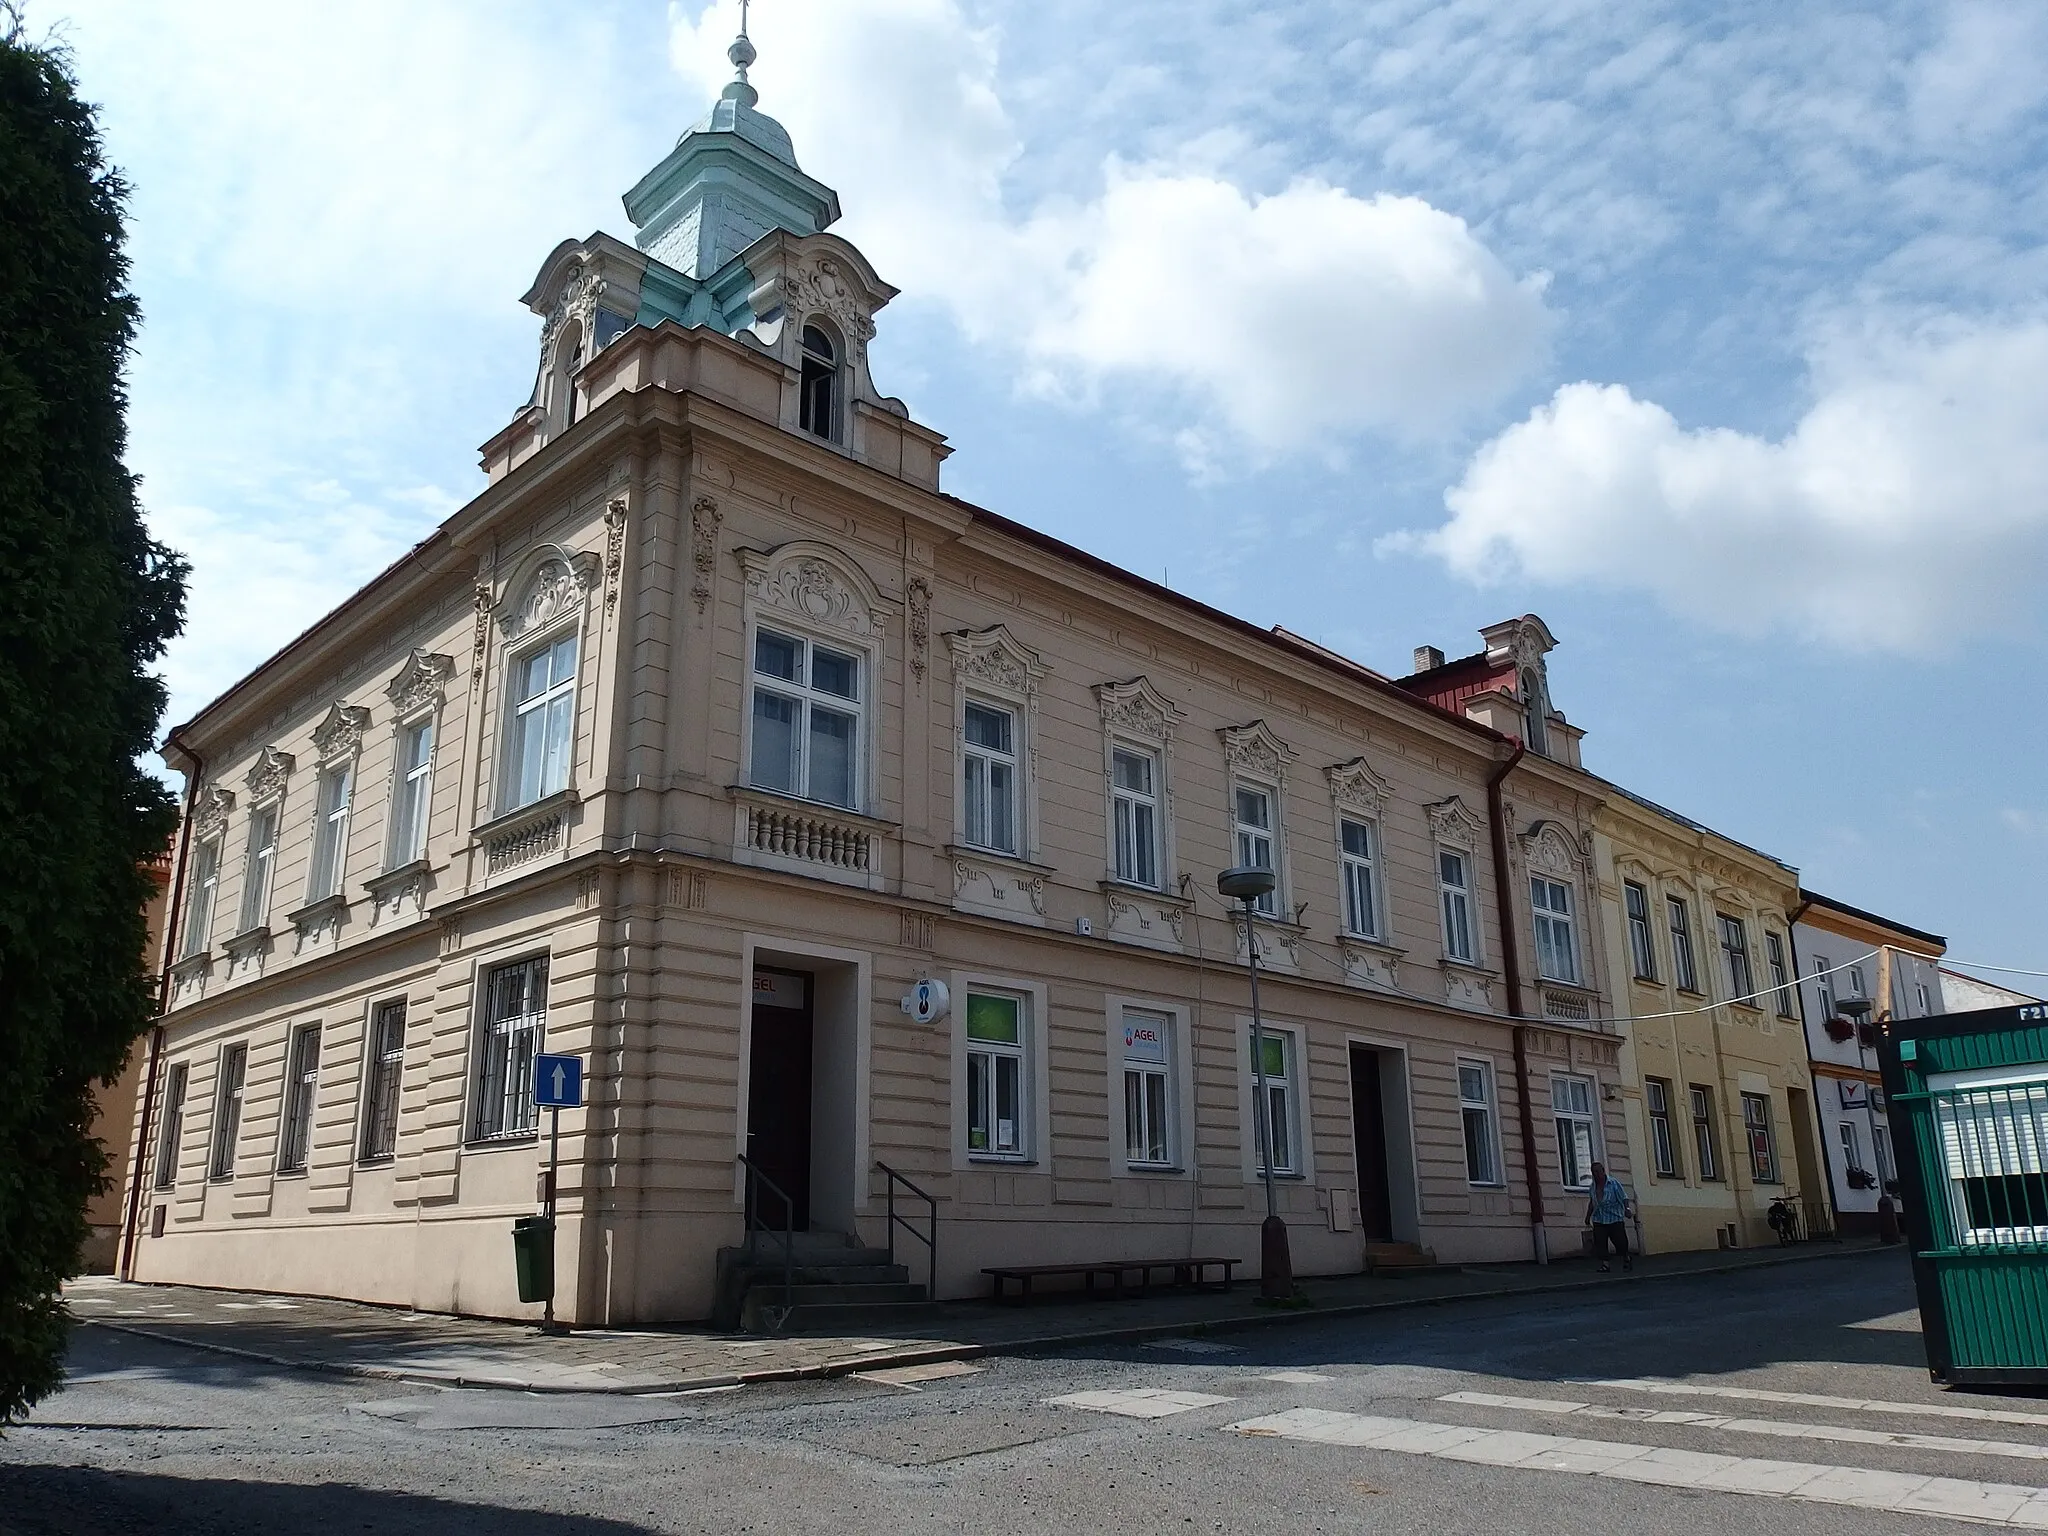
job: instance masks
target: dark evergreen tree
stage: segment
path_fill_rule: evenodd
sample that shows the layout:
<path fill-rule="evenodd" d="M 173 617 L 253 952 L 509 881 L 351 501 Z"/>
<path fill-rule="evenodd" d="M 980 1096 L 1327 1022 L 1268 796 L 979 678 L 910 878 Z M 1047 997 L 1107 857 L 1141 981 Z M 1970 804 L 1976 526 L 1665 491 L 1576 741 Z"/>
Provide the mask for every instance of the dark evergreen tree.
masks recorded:
<path fill-rule="evenodd" d="M 123 246 L 124 185 L 105 163 L 96 125 L 61 53 L 25 42 L 14 7 L 0 7 L 0 589 L 0 1007 L 0 1426 L 58 1383 L 68 1330 L 58 1287 L 79 1265 L 88 1199 L 106 1186 L 106 1155 L 90 1133 L 95 1087 L 112 1081 L 156 1008 L 144 953 L 145 862 L 166 848 L 177 817 L 171 796 L 138 762 L 154 746 L 165 690 L 146 670 L 182 625 L 185 565 L 148 537 L 124 460 L 126 400 L 122 375 L 137 318 Z"/>

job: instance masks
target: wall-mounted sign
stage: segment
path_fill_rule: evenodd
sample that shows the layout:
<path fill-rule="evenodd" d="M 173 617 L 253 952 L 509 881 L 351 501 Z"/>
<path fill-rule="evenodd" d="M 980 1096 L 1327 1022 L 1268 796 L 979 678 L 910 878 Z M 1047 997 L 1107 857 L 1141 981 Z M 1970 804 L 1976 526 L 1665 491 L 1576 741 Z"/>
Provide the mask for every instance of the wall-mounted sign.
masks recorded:
<path fill-rule="evenodd" d="M 756 1005 L 783 1009 L 800 1010 L 805 1006 L 808 978 L 801 975 L 756 970 L 753 977 L 752 997 Z"/>
<path fill-rule="evenodd" d="M 1870 1108 L 1868 1086 L 1862 1082 L 1843 1079 L 1838 1081 L 1841 1106 L 1844 1110 L 1865 1110 Z"/>
<path fill-rule="evenodd" d="M 1166 1060 L 1165 1027 L 1160 1021 L 1140 1018 L 1127 1018 L 1124 1025 L 1124 1051 L 1126 1059 L 1163 1064 Z"/>
<path fill-rule="evenodd" d="M 926 979 L 918 982 L 902 1000 L 903 1011 L 919 1024 L 930 1024 L 944 1018 L 948 1012 L 950 999 L 948 988 L 944 982 L 932 979 Z"/>

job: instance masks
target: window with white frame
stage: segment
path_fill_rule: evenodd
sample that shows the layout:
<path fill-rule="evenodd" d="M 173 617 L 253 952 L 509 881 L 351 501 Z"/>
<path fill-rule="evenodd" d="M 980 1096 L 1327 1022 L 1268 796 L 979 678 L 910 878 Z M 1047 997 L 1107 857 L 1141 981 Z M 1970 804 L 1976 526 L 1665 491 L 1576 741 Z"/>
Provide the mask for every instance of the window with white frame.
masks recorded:
<path fill-rule="evenodd" d="M 1248 1052 L 1252 1066 L 1251 1081 L 1254 1097 L 1254 1120 L 1251 1129 L 1256 1143 L 1255 1165 L 1262 1174 L 1265 1169 L 1265 1148 L 1260 1139 L 1270 1131 L 1272 1150 L 1272 1171 L 1276 1174 L 1296 1174 L 1299 1170 L 1295 1083 L 1296 1044 L 1292 1033 L 1263 1028 L 1258 1038 L 1263 1045 L 1265 1096 L 1262 1103 L 1257 1099 L 1259 1054 Z"/>
<path fill-rule="evenodd" d="M 511 811 L 554 795 L 568 787 L 572 765 L 577 679 L 577 636 L 569 632 L 522 654 L 513 659 L 509 725 L 502 783 L 502 810 Z"/>
<path fill-rule="evenodd" d="M 158 1190 L 170 1190 L 176 1185 L 183 1130 L 184 1107 L 189 1077 L 189 1064 L 181 1062 L 173 1065 L 167 1075 L 162 1106 L 162 1122 L 156 1154 L 154 1187 Z"/>
<path fill-rule="evenodd" d="M 1741 1097 L 1745 1131 L 1754 1179 L 1760 1183 L 1777 1182 L 1777 1174 L 1770 1102 L 1767 1096 L 1745 1093 Z"/>
<path fill-rule="evenodd" d="M 1864 970 L 1861 965 L 1851 965 L 1847 972 L 1851 997 L 1859 999 L 1867 999 L 1869 995 L 1866 984 Z"/>
<path fill-rule="evenodd" d="M 1700 990 L 1694 953 L 1689 906 L 1683 898 L 1671 895 L 1667 900 L 1667 917 L 1672 953 L 1674 981 L 1679 990 L 1698 994 Z"/>
<path fill-rule="evenodd" d="M 1233 798 L 1235 863 L 1241 867 L 1253 867 L 1276 871 L 1276 888 L 1254 902 L 1255 910 L 1269 916 L 1277 915 L 1279 907 L 1275 853 L 1275 820 L 1273 791 L 1266 787 L 1239 781 L 1234 785 Z"/>
<path fill-rule="evenodd" d="M 1634 975 L 1637 979 L 1652 982 L 1658 980 L 1647 889 L 1637 882 L 1624 882 L 1624 900 L 1629 941 Z"/>
<path fill-rule="evenodd" d="M 1710 1088 L 1693 1084 L 1688 1090 L 1697 1168 L 1701 1179 L 1707 1181 L 1719 1180 L 1717 1144 L 1714 1126 L 1713 1093 Z"/>
<path fill-rule="evenodd" d="M 1127 1009 L 1122 1014 L 1123 1083 L 1124 1123 L 1127 1163 L 1134 1168 L 1166 1168 L 1175 1165 L 1177 1150 L 1175 1145 L 1173 1028 L 1170 1016 L 1150 1011 Z"/>
<path fill-rule="evenodd" d="M 1596 1117 L 1596 1088 L 1593 1078 L 1567 1074 L 1553 1074 L 1551 1081 L 1551 1092 L 1562 1187 L 1569 1189 L 1589 1189 L 1592 1181 L 1591 1165 L 1599 1156 L 1599 1142 Z"/>
<path fill-rule="evenodd" d="M 1813 978 L 1822 1021 L 1836 1017 L 1837 1009 L 1832 968 L 1826 958 L 1816 955 L 1813 960 Z"/>
<path fill-rule="evenodd" d="M 404 1049 L 406 1005 L 403 998 L 381 1001 L 374 1010 L 371 1032 L 369 1067 L 366 1082 L 360 1159 L 365 1162 L 388 1161 L 394 1154 Z"/>
<path fill-rule="evenodd" d="M 1853 1121 L 1844 1120 L 1838 1123 L 1838 1131 L 1843 1154 L 1845 1171 L 1865 1169 L 1857 1127 Z"/>
<path fill-rule="evenodd" d="M 1384 938 L 1378 882 L 1378 855 L 1376 827 L 1370 822 L 1349 817 L 1339 817 L 1340 854 L 1345 932 L 1372 939 Z"/>
<path fill-rule="evenodd" d="M 1466 963 L 1476 963 L 1469 855 L 1460 851 L 1439 848 L 1437 855 L 1438 877 L 1445 954 L 1450 959 Z"/>
<path fill-rule="evenodd" d="M 1501 1183 L 1496 1124 L 1493 1073 L 1489 1063 L 1461 1059 L 1457 1064 L 1458 1087 L 1468 1183 L 1480 1186 L 1495 1186 Z"/>
<path fill-rule="evenodd" d="M 840 414 L 838 397 L 840 386 L 839 349 L 830 330 L 820 321 L 802 325 L 800 338 L 799 426 L 807 433 L 826 440 L 837 440 Z"/>
<path fill-rule="evenodd" d="M 755 632 L 753 652 L 749 783 L 755 787 L 851 809 L 859 805 L 863 684 L 861 659 L 854 654 L 763 626 Z"/>
<path fill-rule="evenodd" d="M 1115 879 L 1127 883 L 1152 888 L 1160 887 L 1162 860 L 1158 757 L 1155 753 L 1117 744 L 1111 754 L 1112 831 Z"/>
<path fill-rule="evenodd" d="M 425 856 L 430 814 L 431 772 L 435 722 L 430 718 L 400 727 L 397 738 L 397 756 L 394 770 L 391 833 L 386 866 L 395 870 Z"/>
<path fill-rule="evenodd" d="M 971 1157 L 1025 1159 L 1030 1152 L 1028 1132 L 1027 1010 L 1023 996 L 976 990 L 967 992 L 963 1013 L 966 1048 L 967 1143 Z"/>
<path fill-rule="evenodd" d="M 246 932 L 262 925 L 267 911 L 272 877 L 276 864 L 281 808 L 276 802 L 251 810 L 238 927 L 238 932 Z"/>
<path fill-rule="evenodd" d="M 1780 1017 L 1789 1019 L 1797 1016 L 1784 937 L 1775 931 L 1767 930 L 1765 934 L 1767 963 L 1770 971 L 1775 1010 Z"/>
<path fill-rule="evenodd" d="M 1916 1016 L 1925 1017 L 1932 1013 L 1931 1004 L 1930 989 L 1926 983 L 1914 983 L 1914 990 L 1917 1004 L 1916 1011 Z"/>
<path fill-rule="evenodd" d="M 1678 1172 L 1671 1118 L 1671 1085 L 1666 1079 L 1645 1078 L 1645 1107 L 1650 1138 L 1653 1170 L 1660 1177 L 1676 1177 Z"/>
<path fill-rule="evenodd" d="M 1579 979 L 1573 930 L 1571 892 L 1568 884 L 1537 875 L 1530 880 L 1532 911 L 1535 931 L 1539 977 L 1544 979 L 1576 984 Z"/>
<path fill-rule="evenodd" d="M 345 762 L 323 771 L 319 777 L 313 847 L 307 893 L 309 904 L 340 893 L 345 875 L 347 835 L 353 788 L 353 764 Z"/>
<path fill-rule="evenodd" d="M 962 840 L 969 846 L 1007 854 L 1019 852 L 1019 770 L 1017 716 L 1013 710 L 970 697 L 964 702 L 962 726 Z"/>
<path fill-rule="evenodd" d="M 1873 1123 L 1872 1131 L 1876 1171 L 1883 1185 L 1888 1188 L 1897 1177 L 1888 1129 L 1883 1124 Z"/>
<path fill-rule="evenodd" d="M 483 980 L 482 1006 L 474 1047 L 471 1139 L 486 1140 L 523 1135 L 533 1130 L 537 1120 L 532 1091 L 533 1060 L 543 1037 L 546 1015 L 547 957 L 538 956 L 488 970 Z"/>
<path fill-rule="evenodd" d="M 247 1060 L 247 1043 L 234 1043 L 224 1047 L 221 1053 L 215 1100 L 211 1158 L 209 1165 L 210 1176 L 215 1179 L 231 1179 L 235 1171 L 235 1157 L 244 1097 Z"/>
<path fill-rule="evenodd" d="M 213 910 L 219 882 L 221 855 L 220 838 L 211 838 L 201 842 L 195 850 L 191 889 L 187 909 L 185 930 L 181 945 L 181 959 L 204 952 L 209 946 Z"/>
<path fill-rule="evenodd" d="M 280 1132 L 278 1172 L 287 1174 L 305 1171 L 308 1162 L 311 1132 L 317 1089 L 321 1027 L 313 1023 L 293 1032 L 288 1057 L 285 1110 Z"/>
<path fill-rule="evenodd" d="M 1746 923 L 1739 917 L 1724 913 L 1717 913 L 1720 940 L 1725 962 L 1730 999 L 1754 1004 L 1756 990 L 1747 942 Z"/>

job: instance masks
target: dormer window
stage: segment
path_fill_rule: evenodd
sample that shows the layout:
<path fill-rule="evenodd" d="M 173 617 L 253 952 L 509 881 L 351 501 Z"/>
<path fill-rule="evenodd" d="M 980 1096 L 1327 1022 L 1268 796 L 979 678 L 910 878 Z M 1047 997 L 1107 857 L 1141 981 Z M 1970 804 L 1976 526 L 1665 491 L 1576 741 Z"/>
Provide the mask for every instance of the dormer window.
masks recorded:
<path fill-rule="evenodd" d="M 837 440 L 839 350 L 832 336 L 821 324 L 804 325 L 801 334 L 800 427 L 805 431 L 826 440 Z"/>
<path fill-rule="evenodd" d="M 1536 667 L 1524 667 L 1519 675 L 1525 722 L 1524 739 L 1529 749 L 1541 755 L 1549 756 L 1547 725 L 1548 705 L 1540 673 Z"/>

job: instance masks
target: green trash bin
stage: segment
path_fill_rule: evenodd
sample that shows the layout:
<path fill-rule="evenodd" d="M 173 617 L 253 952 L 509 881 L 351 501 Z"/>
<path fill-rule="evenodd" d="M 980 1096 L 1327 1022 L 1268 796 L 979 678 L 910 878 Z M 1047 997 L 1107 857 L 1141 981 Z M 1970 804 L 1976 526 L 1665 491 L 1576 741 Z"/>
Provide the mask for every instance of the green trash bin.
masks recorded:
<path fill-rule="evenodd" d="M 554 1221 L 546 1215 L 532 1215 L 514 1219 L 513 1231 L 518 1294 L 522 1304 L 552 1300 L 554 1293 Z"/>

